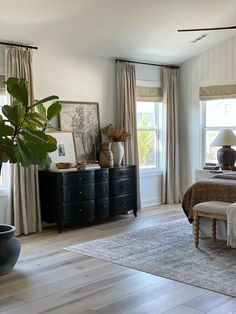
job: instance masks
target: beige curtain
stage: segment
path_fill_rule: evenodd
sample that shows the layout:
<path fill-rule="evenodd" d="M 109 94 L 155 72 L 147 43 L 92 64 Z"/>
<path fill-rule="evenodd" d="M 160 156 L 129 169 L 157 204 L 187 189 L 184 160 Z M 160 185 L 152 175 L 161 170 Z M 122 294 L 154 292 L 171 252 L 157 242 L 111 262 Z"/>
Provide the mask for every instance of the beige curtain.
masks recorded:
<path fill-rule="evenodd" d="M 179 166 L 180 162 L 179 157 L 179 139 L 178 128 L 179 130 L 178 121 L 179 121 L 178 114 L 178 103 L 177 82 L 177 78 L 178 74 L 176 69 L 163 69 L 163 90 L 164 120 L 164 129 L 165 129 L 163 153 L 164 154 L 163 177 L 163 192 L 162 199 L 163 203 L 171 204 L 180 202 L 181 198 L 180 189 L 180 171 Z"/>
<path fill-rule="evenodd" d="M 11 177 L 9 201 L 8 214 L 7 212 L 8 223 L 13 224 L 16 228 L 16 235 L 25 234 L 41 231 L 41 220 L 39 196 L 38 175 L 38 169 L 35 165 L 28 168 L 23 168 L 17 164 L 15 165 L 11 165 Z M 28 81 L 29 101 L 32 102 L 34 98 L 33 91 L 32 62 L 32 51 L 19 48 L 8 47 L 6 51 L 6 78 L 11 77 L 24 78 Z"/>
<path fill-rule="evenodd" d="M 139 174 L 139 164 L 138 153 L 137 136 L 136 113 L 136 81 L 135 66 L 132 64 L 121 62 L 117 62 L 117 95 L 118 117 L 118 127 L 126 130 L 131 133 L 131 139 L 124 143 L 124 151 L 125 149 L 124 158 L 124 164 L 137 165 L 137 189 L 138 193 L 137 197 L 138 205 L 138 209 L 140 209 L 140 197 Z"/>

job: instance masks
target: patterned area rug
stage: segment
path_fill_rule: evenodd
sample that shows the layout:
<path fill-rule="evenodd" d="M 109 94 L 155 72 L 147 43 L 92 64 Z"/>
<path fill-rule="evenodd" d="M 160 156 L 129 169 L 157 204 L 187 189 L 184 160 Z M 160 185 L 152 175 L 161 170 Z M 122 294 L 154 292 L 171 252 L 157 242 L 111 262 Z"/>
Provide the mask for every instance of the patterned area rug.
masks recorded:
<path fill-rule="evenodd" d="M 153 274 L 211 290 L 236 297 L 236 250 L 232 249 L 226 245 L 225 241 L 217 241 L 214 243 L 209 239 L 200 239 L 199 249 L 195 249 L 192 232 L 192 227 L 185 219 L 177 222 L 145 228 L 134 232 L 124 233 L 117 235 L 84 243 L 66 248 L 66 250 L 96 258 L 128 267 Z"/>

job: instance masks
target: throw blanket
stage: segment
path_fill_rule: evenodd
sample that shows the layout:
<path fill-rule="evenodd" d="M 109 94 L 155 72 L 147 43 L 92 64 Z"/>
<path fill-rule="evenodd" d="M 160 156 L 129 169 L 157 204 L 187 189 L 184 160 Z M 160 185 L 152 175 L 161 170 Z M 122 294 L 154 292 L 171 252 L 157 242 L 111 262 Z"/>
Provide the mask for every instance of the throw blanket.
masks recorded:
<path fill-rule="evenodd" d="M 193 184 L 186 192 L 183 197 L 182 203 L 182 207 L 185 213 L 188 218 L 190 223 L 194 222 L 193 221 L 193 212 L 192 210 L 193 206 L 199 203 L 207 201 L 221 201 L 233 203 L 236 202 L 236 180 L 230 179 L 223 179 L 217 178 L 212 177 L 212 178 L 199 181 Z"/>
<path fill-rule="evenodd" d="M 232 248 L 236 248 L 236 203 L 232 203 L 234 204 L 229 205 L 227 209 L 227 244 L 231 246 Z"/>

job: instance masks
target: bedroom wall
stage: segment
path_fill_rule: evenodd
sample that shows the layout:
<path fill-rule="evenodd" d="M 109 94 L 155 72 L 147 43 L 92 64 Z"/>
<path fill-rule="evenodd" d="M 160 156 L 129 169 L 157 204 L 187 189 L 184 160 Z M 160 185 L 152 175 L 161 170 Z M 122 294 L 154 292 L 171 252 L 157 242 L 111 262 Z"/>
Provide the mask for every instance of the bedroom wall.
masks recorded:
<path fill-rule="evenodd" d="M 180 111 L 181 115 L 180 128 L 180 135 L 181 141 L 180 145 L 181 157 L 181 178 L 182 192 L 186 191 L 188 187 L 194 180 L 194 170 L 202 167 L 201 162 L 201 140 L 200 117 L 199 88 L 201 86 L 227 84 L 236 84 L 236 36 L 227 40 L 208 50 L 204 53 L 196 57 L 181 65 L 180 78 L 181 94 Z"/>
<path fill-rule="evenodd" d="M 115 83 L 115 63 L 111 58 L 87 57 L 70 54 L 64 51 L 53 51 L 46 47 L 40 47 L 39 51 L 34 51 L 34 73 L 35 95 L 38 99 L 51 94 L 55 94 L 59 96 L 60 100 L 94 102 L 99 102 L 100 118 L 101 127 L 108 123 L 114 123 L 115 119 L 115 106 L 116 102 Z"/>

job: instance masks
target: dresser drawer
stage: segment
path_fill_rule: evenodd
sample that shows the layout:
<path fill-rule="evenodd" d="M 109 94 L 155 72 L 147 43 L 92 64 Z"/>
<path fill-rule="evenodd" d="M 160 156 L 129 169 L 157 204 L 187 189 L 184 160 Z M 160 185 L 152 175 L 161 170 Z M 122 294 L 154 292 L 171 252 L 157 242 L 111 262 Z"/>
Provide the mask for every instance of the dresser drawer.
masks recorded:
<path fill-rule="evenodd" d="M 63 176 L 63 184 L 66 185 L 74 185 L 83 184 L 87 184 L 94 181 L 94 171 L 89 171 L 85 170 L 87 171 L 79 171 L 71 173 L 64 173 Z"/>
<path fill-rule="evenodd" d="M 73 185 L 75 186 L 68 185 L 64 185 L 63 188 L 63 202 L 66 203 L 74 203 L 80 201 L 89 200 L 93 200 L 95 197 L 95 185 L 93 184 L 89 184 L 91 185 Z"/>
<path fill-rule="evenodd" d="M 113 196 L 126 194 L 131 193 L 136 191 L 136 183 L 134 179 L 132 177 L 131 179 L 127 179 L 121 180 L 114 182 L 110 185 L 110 195 Z"/>
<path fill-rule="evenodd" d="M 83 202 L 72 204 L 64 204 L 63 207 L 63 223 L 67 224 L 68 223 L 79 223 L 92 222 L 95 218 L 95 201 L 91 201 L 87 202 Z"/>
<path fill-rule="evenodd" d="M 137 194 L 130 194 L 120 197 L 115 197 L 110 199 L 110 214 L 113 215 L 124 213 L 132 209 L 136 209 L 137 204 L 136 195 Z"/>
<path fill-rule="evenodd" d="M 96 201 L 95 206 L 95 214 L 96 220 L 103 219 L 109 217 L 109 198 L 104 198 L 104 199 Z"/>
<path fill-rule="evenodd" d="M 96 183 L 95 187 L 95 191 L 96 199 L 100 199 L 105 198 L 109 196 L 109 186 L 108 181 L 106 182 L 100 183 Z"/>
<path fill-rule="evenodd" d="M 112 168 L 110 170 L 110 180 L 116 180 L 123 179 L 131 177 L 135 177 L 136 175 L 136 170 L 135 166 L 130 166 L 126 167 L 122 167 Z"/>
<path fill-rule="evenodd" d="M 100 170 L 96 170 L 95 173 L 95 181 L 98 182 L 108 181 L 109 177 L 109 174 L 108 169 L 102 169 Z"/>

